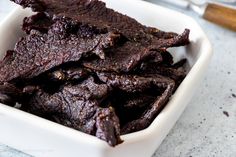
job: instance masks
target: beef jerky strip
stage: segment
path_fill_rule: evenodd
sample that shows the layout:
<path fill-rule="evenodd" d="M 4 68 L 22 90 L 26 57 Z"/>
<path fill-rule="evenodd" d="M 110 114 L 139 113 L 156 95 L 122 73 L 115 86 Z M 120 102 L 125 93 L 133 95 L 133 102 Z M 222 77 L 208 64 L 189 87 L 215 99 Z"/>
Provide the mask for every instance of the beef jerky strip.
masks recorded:
<path fill-rule="evenodd" d="M 173 64 L 173 56 L 169 53 L 171 52 L 166 51 L 162 51 L 161 54 L 161 55 L 163 59 L 161 63 L 163 65 L 168 65 L 166 66 L 171 65 Z"/>
<path fill-rule="evenodd" d="M 19 102 L 20 98 L 21 99 L 23 94 L 21 90 L 16 87 L 12 84 L 7 83 L 5 82 L 4 84 L 0 85 L 0 103 L 1 103 L 11 106 L 13 106 L 17 103 L 15 102 Z"/>
<path fill-rule="evenodd" d="M 28 34 L 30 34 L 30 32 L 32 29 L 37 30 L 43 33 L 47 33 L 49 28 L 54 22 L 54 21 L 45 14 L 43 13 L 38 13 L 29 17 L 25 17 L 23 21 L 22 29 Z"/>
<path fill-rule="evenodd" d="M 140 69 L 136 70 L 136 73 L 143 74 L 143 73 L 148 74 L 157 74 L 168 77 L 176 81 L 177 82 L 182 81 L 182 80 L 186 75 L 186 71 L 182 68 L 180 68 L 176 69 L 170 66 L 170 67 L 163 66 L 153 63 L 143 63 L 140 67 Z M 176 85 L 178 85 L 177 83 Z"/>
<path fill-rule="evenodd" d="M 156 96 L 148 95 L 146 94 L 148 93 L 128 93 L 121 91 L 115 91 L 110 98 L 111 104 L 114 106 L 116 113 L 120 120 L 120 123 L 121 127 L 126 124 L 127 124 L 127 122 L 131 121 L 140 117 L 147 107 L 151 105 L 156 99 Z"/>
<path fill-rule="evenodd" d="M 144 94 L 135 94 L 135 95 L 127 97 L 124 101 L 124 105 L 123 103 L 124 108 L 131 110 L 133 110 L 133 111 L 137 109 L 145 107 L 152 103 L 155 99 L 155 97 Z"/>
<path fill-rule="evenodd" d="M 74 81 L 76 82 L 84 79 L 89 76 L 90 72 L 87 69 L 79 67 L 71 67 L 69 68 L 60 68 L 47 73 L 47 79 L 57 82 L 74 82 Z"/>
<path fill-rule="evenodd" d="M 154 54 L 155 53 L 159 53 L 158 50 L 162 48 L 166 48 L 176 46 L 184 45 L 188 43 L 189 30 L 185 30 L 182 34 L 173 38 L 169 39 L 160 39 L 157 41 L 155 41 L 147 47 L 143 46 L 143 44 L 131 42 L 126 42 L 123 46 L 111 49 L 106 50 L 112 52 L 106 53 L 107 55 L 105 60 L 98 59 L 90 61 L 84 62 L 83 65 L 88 68 L 95 70 L 102 71 L 126 72 L 129 72 L 147 58 Z"/>
<path fill-rule="evenodd" d="M 147 27 L 147 32 L 153 35 L 158 38 L 168 39 L 173 38 L 179 34 L 172 32 L 165 32 L 160 30 L 156 28 L 151 27 Z"/>
<path fill-rule="evenodd" d="M 29 17 L 24 18 L 23 23 L 22 29 L 28 34 L 30 34 L 30 31 L 33 30 L 37 30 L 43 33 L 47 33 L 51 26 L 58 21 L 66 23 L 67 24 L 64 24 L 65 33 L 70 34 L 75 34 L 80 37 L 82 38 L 85 37 L 91 37 L 95 35 L 108 33 L 108 31 L 104 29 L 98 29 L 94 26 L 73 21 L 69 19 L 64 17 L 59 19 L 55 19 L 48 16 L 44 13 L 38 13 Z"/>
<path fill-rule="evenodd" d="M 167 51 L 161 51 L 163 50 L 156 52 L 155 50 L 152 55 L 149 55 L 151 56 L 143 60 L 140 64 L 141 65 L 137 65 L 130 73 L 135 74 L 140 72 L 138 71 L 144 67 L 147 67 L 147 65 L 162 66 L 169 66 L 173 64 L 173 58 L 171 54 Z"/>
<path fill-rule="evenodd" d="M 16 104 L 17 103 L 22 104 L 28 101 L 28 97 L 33 93 L 33 91 L 37 90 L 38 87 L 36 86 L 27 86 L 23 88 L 25 89 L 20 88 L 14 84 L 9 83 L 5 82 L 4 83 L 0 85 L 0 102 L 7 105 L 11 106 L 15 106 Z"/>
<path fill-rule="evenodd" d="M 100 56 L 104 56 L 103 53 L 103 49 L 114 45 L 114 41 L 118 36 L 117 34 L 111 33 L 97 35 L 93 37 L 83 38 L 79 38 L 75 35 L 71 34 L 65 34 L 65 28 L 66 23 L 57 21 L 50 30 L 48 34 L 43 34 L 37 31 L 31 31 L 31 34 L 21 39 L 16 45 L 14 51 L 9 51 L 4 59 L 0 63 L 0 82 L 9 81 L 18 77 L 23 78 L 31 78 L 36 76 L 54 67 L 67 62 L 76 61 L 80 60 L 82 56 L 85 56 L 94 53 Z"/>
<path fill-rule="evenodd" d="M 113 10 L 106 7 L 105 3 L 97 0 L 72 0 L 74 1 L 61 0 L 11 0 L 20 5 L 24 7 L 31 7 L 34 11 L 41 12 L 45 12 L 52 17 L 56 18 L 65 17 L 70 18 L 74 21 L 87 23 L 100 29 L 104 29 L 105 28 L 109 31 L 117 31 L 121 33 L 130 40 L 140 40 L 143 42 L 148 42 L 148 39 L 155 37 L 160 38 L 172 38 L 178 34 L 172 33 L 167 33 L 154 28 L 144 26 L 138 22 L 134 19 L 116 12 Z"/>
<path fill-rule="evenodd" d="M 106 141 L 113 146 L 119 144 L 121 141 L 119 135 L 120 135 L 119 120 L 116 115 L 112 107 L 104 108 L 99 107 L 101 100 L 108 96 L 109 89 L 106 84 L 96 84 L 91 76 L 90 78 L 84 81 L 80 84 L 74 85 L 67 85 L 63 87 L 60 91 L 51 95 L 47 93 L 42 90 L 37 91 L 29 103 L 29 111 L 37 115 L 52 115 L 54 119 L 62 124 L 84 132 L 93 135 L 95 135 L 99 138 Z"/>
<path fill-rule="evenodd" d="M 104 82 L 113 87 L 128 92 L 142 92 L 149 88 L 153 88 L 154 85 L 157 88 L 164 88 L 164 92 L 159 96 L 157 98 L 156 102 L 152 105 L 143 113 L 141 117 L 126 124 L 122 129 L 122 134 L 138 131 L 145 128 L 150 125 L 150 124 L 156 116 L 161 110 L 167 102 L 172 93 L 174 89 L 175 85 L 174 81 L 168 78 L 158 75 L 146 75 L 142 77 L 143 76 L 127 75 L 118 75 L 107 73 L 98 73 L 98 77 Z"/>
<path fill-rule="evenodd" d="M 164 107 L 168 101 L 170 97 L 171 96 L 174 89 L 174 83 L 167 83 L 168 84 L 163 84 L 166 88 L 164 92 L 159 96 L 157 97 L 156 102 L 155 102 L 147 109 L 146 110 L 140 117 L 124 125 L 121 129 L 121 134 L 125 134 L 141 130 L 147 128 Z"/>
<path fill-rule="evenodd" d="M 122 90 L 117 90 L 113 89 L 113 93 L 109 99 L 113 105 L 114 105 L 116 110 L 119 108 L 120 111 L 121 109 L 121 112 L 126 112 L 126 111 L 130 112 L 130 111 L 134 112 L 138 110 L 142 110 L 151 104 L 156 98 L 156 94 L 153 95 L 146 92 L 146 91 L 142 93 L 136 93 L 138 92 L 133 93 L 121 91 Z"/>
<path fill-rule="evenodd" d="M 163 76 L 155 74 L 149 74 L 141 76 L 135 75 L 121 74 L 105 73 L 101 72 L 97 72 L 97 75 L 100 80 L 110 86 L 117 89 L 130 93 L 140 92 L 144 92 L 146 90 L 154 87 L 161 88 L 166 88 L 167 85 L 170 85 L 171 87 L 175 84 L 173 80 Z"/>
<path fill-rule="evenodd" d="M 182 68 L 183 68 L 186 63 L 187 63 L 187 59 L 185 58 L 182 59 L 172 65 L 171 67 L 175 69 Z"/>
<path fill-rule="evenodd" d="M 162 58 L 161 62 L 157 62 L 154 60 L 150 59 L 146 61 L 141 63 L 141 65 L 134 70 L 133 74 L 157 74 L 169 77 L 177 82 L 182 81 L 182 80 L 186 75 L 186 70 L 184 69 L 184 65 L 185 65 L 187 61 L 186 59 L 182 59 L 179 61 L 173 64 L 173 58 L 171 54 L 167 51 L 160 53 Z M 178 84 L 175 85 L 178 86 Z"/>
<path fill-rule="evenodd" d="M 66 65 L 64 63 L 64 65 L 54 68 L 53 68 L 46 72 L 39 75 L 38 76 L 31 79 L 17 79 L 10 82 L 14 82 L 17 86 L 23 88 L 25 91 L 26 89 L 25 93 L 31 93 L 35 91 L 33 90 L 36 86 L 36 89 L 39 88 L 40 88 L 49 93 L 53 93 L 57 92 L 60 88 L 62 86 L 65 84 L 77 84 L 88 78 L 90 76 L 91 72 L 86 69 L 76 66 L 71 64 Z M 29 91 L 27 90 L 31 90 L 32 89 L 33 91 Z M 69 65 L 71 66 L 69 67 L 68 65 Z"/>

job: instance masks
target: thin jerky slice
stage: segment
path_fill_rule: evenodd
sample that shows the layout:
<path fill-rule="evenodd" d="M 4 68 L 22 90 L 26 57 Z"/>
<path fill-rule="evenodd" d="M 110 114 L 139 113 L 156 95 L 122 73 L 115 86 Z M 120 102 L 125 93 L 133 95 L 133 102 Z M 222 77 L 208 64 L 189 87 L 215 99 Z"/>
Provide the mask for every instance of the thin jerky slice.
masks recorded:
<path fill-rule="evenodd" d="M 147 106 L 152 103 L 155 99 L 155 97 L 153 96 L 148 95 L 144 94 L 139 94 L 135 93 L 137 94 L 129 95 L 130 96 L 125 98 L 127 99 L 125 99 L 123 104 L 121 105 L 126 109 L 131 110 L 136 111 L 134 110 L 139 109 Z"/>
<path fill-rule="evenodd" d="M 129 71 L 137 65 L 143 60 L 147 58 L 151 55 L 152 51 L 149 51 L 144 47 L 140 44 L 138 44 L 130 42 L 126 42 L 123 46 L 112 49 L 107 50 L 106 57 L 106 59 L 104 60 L 97 59 L 85 61 L 83 61 L 83 65 L 88 68 L 93 70 L 100 71 L 112 72 L 112 71 L 116 72 L 120 72 L 124 71 L 125 72 Z"/>
<path fill-rule="evenodd" d="M 147 27 L 148 34 L 149 33 L 153 35 L 158 38 L 168 39 L 173 38 L 179 34 L 172 32 L 168 32 L 162 31 L 156 28 L 151 27 Z"/>
<path fill-rule="evenodd" d="M 149 95 L 146 93 L 129 93 L 121 91 L 116 91 L 111 97 L 110 99 L 111 103 L 114 107 L 116 109 L 116 113 L 120 120 L 120 123 L 121 127 L 126 124 L 127 124 L 127 122 L 134 120 L 140 117 L 145 110 L 156 100 L 156 94 L 155 96 L 151 95 Z"/>
<path fill-rule="evenodd" d="M 122 130 L 122 134 L 130 133 L 131 132 L 138 131 L 145 128 L 150 125 L 150 124 L 157 115 L 165 105 L 171 96 L 175 86 L 175 82 L 169 78 L 158 75 L 146 75 L 142 76 L 132 75 L 119 75 L 107 73 L 98 73 L 98 78 L 99 76 L 100 80 L 106 83 L 116 89 L 122 90 L 123 91 L 132 93 L 137 92 L 143 92 L 147 90 L 148 89 L 152 89 L 159 88 L 164 89 L 163 93 L 160 94 L 160 96 L 157 96 L 156 102 L 147 109 L 141 116 L 141 117 L 128 123 L 123 126 Z"/>
<path fill-rule="evenodd" d="M 138 74 L 143 72 L 144 70 L 142 69 L 151 68 L 147 70 L 153 71 L 152 70 L 152 66 L 159 66 L 161 67 L 172 66 L 173 62 L 173 58 L 171 54 L 167 51 L 166 50 L 162 50 L 157 52 L 155 50 L 152 55 L 144 60 L 136 67 L 130 72 L 128 73 L 133 74 Z"/>
<path fill-rule="evenodd" d="M 25 17 L 23 21 L 22 29 L 28 34 L 30 34 L 30 31 L 33 30 L 37 30 L 43 33 L 47 33 L 47 32 L 49 28 L 54 22 L 51 18 L 50 18 L 44 13 L 38 13 L 29 17 Z"/>
<path fill-rule="evenodd" d="M 160 63 L 163 65 L 168 65 L 166 66 L 172 65 L 174 61 L 173 60 L 173 56 L 169 53 L 171 52 L 165 51 L 163 52 L 162 50 L 161 55 L 163 59 L 164 60 Z"/>
<path fill-rule="evenodd" d="M 53 71 L 48 73 L 47 75 L 49 80 L 51 80 L 55 82 L 76 82 L 82 80 L 86 78 L 90 75 L 90 71 L 87 70 L 87 69 L 79 67 L 71 67 L 69 68 L 61 68 L 54 70 Z"/>
<path fill-rule="evenodd" d="M 148 107 L 140 117 L 125 124 L 121 129 L 121 134 L 125 134 L 141 130 L 147 128 L 164 107 L 168 101 L 174 90 L 175 85 L 174 82 L 171 82 L 167 81 L 167 83 L 163 83 L 162 86 L 163 87 L 165 87 L 165 89 L 163 93 L 159 96 L 157 96 L 155 103 L 154 103 Z M 164 82 L 165 79 L 163 78 L 164 79 L 163 82 Z"/>
<path fill-rule="evenodd" d="M 171 67 L 175 69 L 182 68 L 186 65 L 187 61 L 187 59 L 185 58 L 182 59 L 172 65 Z"/>
<path fill-rule="evenodd" d="M 50 70 L 39 75 L 33 78 L 29 79 L 20 79 L 10 81 L 13 82 L 19 87 L 23 88 L 23 89 L 27 87 L 26 91 L 33 89 L 32 90 L 32 92 L 30 91 L 28 92 L 31 93 L 35 92 L 34 91 L 34 87 L 35 89 L 40 88 L 44 90 L 44 91 L 52 94 L 53 93 L 57 92 L 60 88 L 62 86 L 65 84 L 77 84 L 88 78 L 91 74 L 92 73 L 88 70 L 79 66 L 75 66 L 78 64 L 64 64 L 64 65 L 54 68 L 50 69 Z"/>
<path fill-rule="evenodd" d="M 114 41 L 119 35 L 113 33 L 101 34 L 97 35 L 93 37 L 83 38 L 79 38 L 73 34 L 65 34 L 64 23 L 57 22 L 51 29 L 48 34 L 43 34 L 37 31 L 31 31 L 31 34 L 21 39 L 17 44 L 14 51 L 9 51 L 6 56 L 0 64 L 0 82 L 9 81 L 18 77 L 23 78 L 31 78 L 36 76 L 54 67 L 64 63 L 75 61 L 80 61 L 81 57 L 89 55 L 94 53 L 100 56 L 104 56 L 103 51 L 104 49 L 114 45 Z"/>
<path fill-rule="evenodd" d="M 161 39 L 152 42 L 149 47 L 145 47 L 141 44 L 132 42 L 126 42 L 123 46 L 107 50 L 111 52 L 105 54 L 107 54 L 107 55 L 105 60 L 97 59 L 90 61 L 84 62 L 83 65 L 88 68 L 95 70 L 102 71 L 106 71 L 111 72 L 109 71 L 118 72 L 128 72 L 135 68 L 135 67 L 147 58 L 151 56 L 156 53 L 160 53 L 157 51 L 162 48 L 166 48 L 176 46 L 184 45 L 188 43 L 189 30 L 185 30 L 182 34 L 173 38 L 169 39 Z"/>
<path fill-rule="evenodd" d="M 103 84 L 96 84 L 93 78 L 89 78 L 80 84 L 74 85 L 67 85 L 63 87 L 60 91 L 51 95 L 47 93 L 42 90 L 40 90 L 34 95 L 29 103 L 30 107 L 28 110 L 32 113 L 43 116 L 46 115 L 50 115 L 58 122 L 62 124 L 84 132 L 93 135 L 95 135 L 101 139 L 106 141 L 113 146 L 119 144 L 121 141 L 119 135 L 120 135 L 119 124 L 119 120 L 116 115 L 112 108 L 103 108 L 99 107 L 101 101 L 108 95 L 109 89 L 107 85 Z"/>
<path fill-rule="evenodd" d="M 182 68 L 180 68 L 176 69 L 170 66 L 171 67 L 167 67 L 163 66 L 153 63 L 144 63 L 144 65 L 143 63 L 138 71 L 137 69 L 137 73 L 141 74 L 145 73 L 146 74 L 157 74 L 168 77 L 176 81 L 177 82 L 181 82 L 182 80 L 186 75 L 186 71 Z M 176 85 L 178 85 L 177 83 Z"/>
<path fill-rule="evenodd" d="M 146 74 L 142 76 L 134 75 L 129 75 L 123 74 L 117 75 L 119 74 L 105 73 L 99 73 L 98 71 L 97 75 L 101 81 L 112 87 L 129 93 L 142 92 L 148 89 L 155 87 L 160 88 L 164 88 L 168 85 L 174 86 L 174 84 L 175 84 L 173 80 L 163 76 L 155 74 L 146 75 Z"/>
<path fill-rule="evenodd" d="M 114 146 L 122 142 L 119 136 L 120 136 L 120 128 L 119 119 L 116 114 L 113 108 L 111 107 L 107 108 L 100 108 L 97 110 L 96 121 L 96 137 L 97 137 L 103 140 L 109 142 L 107 143 L 113 146 Z"/>
<path fill-rule="evenodd" d="M 150 61 L 142 63 L 140 67 L 136 68 L 136 69 L 134 73 L 139 74 L 157 74 L 168 77 L 174 80 L 176 84 L 174 85 L 176 85 L 175 89 L 177 89 L 177 88 L 182 81 L 185 77 L 187 73 L 186 69 L 184 68 L 186 61 L 186 59 L 183 59 L 173 64 L 172 65 L 172 60 L 171 62 L 167 62 L 169 59 L 170 60 L 168 56 L 167 59 L 164 59 L 162 64 L 159 63 L 151 62 Z M 166 56 L 172 55 L 167 53 L 168 55 Z M 166 57 L 162 57 L 164 58 Z M 166 61 L 164 60 L 168 60 Z M 166 55 L 166 52 L 165 53 Z"/>
<path fill-rule="evenodd" d="M 15 85 L 8 83 L 4 82 L 6 83 L 0 85 L 0 103 L 1 103 L 11 106 L 15 106 L 16 102 L 20 102 L 19 101 L 22 97 L 23 93 L 20 89 L 15 86 Z"/>
<path fill-rule="evenodd" d="M 147 42 L 154 37 L 159 38 L 172 38 L 178 34 L 172 33 L 167 33 L 154 28 L 144 26 L 132 18 L 114 11 L 114 10 L 107 8 L 106 7 L 105 3 L 97 0 L 72 0 L 74 1 L 58 0 L 12 0 L 16 3 L 21 5 L 24 7 L 31 7 L 34 11 L 41 12 L 45 12 L 52 17 L 60 18 L 63 17 L 69 18 L 74 21 L 86 23 L 90 25 L 98 27 L 100 29 L 106 29 L 109 31 L 118 31 L 130 40 L 135 41 L 139 40 L 143 43 Z"/>
<path fill-rule="evenodd" d="M 9 106 L 15 107 L 17 104 L 17 108 L 18 108 L 23 104 L 29 100 L 29 96 L 35 91 L 39 88 L 36 86 L 25 86 L 23 89 L 19 87 L 14 84 L 8 83 L 6 82 L 0 85 L 0 103 L 2 103 Z"/>

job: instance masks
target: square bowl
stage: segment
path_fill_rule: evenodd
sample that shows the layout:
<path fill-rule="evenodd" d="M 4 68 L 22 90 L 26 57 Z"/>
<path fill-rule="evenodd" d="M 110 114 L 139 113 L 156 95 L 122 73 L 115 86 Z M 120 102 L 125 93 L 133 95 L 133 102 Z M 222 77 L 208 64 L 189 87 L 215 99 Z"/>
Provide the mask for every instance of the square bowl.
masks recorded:
<path fill-rule="evenodd" d="M 205 34 L 200 27 L 192 18 L 178 12 L 156 5 L 147 2 L 135 0 L 106 0 L 107 6 L 108 7 L 134 18 L 143 24 L 156 27 L 163 30 L 181 33 L 186 28 L 191 29 L 190 38 L 191 44 L 185 47 L 177 48 L 171 48 L 170 50 L 176 60 L 184 57 L 188 59 L 189 67 L 189 72 L 168 103 L 165 107 L 148 128 L 137 132 L 121 136 L 124 142 L 116 147 L 111 147 L 105 142 L 95 137 L 36 116 L 2 104 L 0 106 L 0 122 L 1 126 L 0 133 L 0 142 L 37 157 L 61 157 L 68 156 L 72 157 L 76 156 L 97 157 L 119 157 L 124 156 L 133 157 L 150 157 L 161 143 L 180 116 L 193 95 L 196 88 L 203 77 L 209 63 L 212 53 L 211 45 Z M 24 17 L 33 14 L 29 9 L 24 9 L 17 7 L 6 19 L 0 23 L 0 57 L 3 57 L 7 49 L 13 49 L 15 43 L 23 33 L 21 30 L 21 24 Z"/>

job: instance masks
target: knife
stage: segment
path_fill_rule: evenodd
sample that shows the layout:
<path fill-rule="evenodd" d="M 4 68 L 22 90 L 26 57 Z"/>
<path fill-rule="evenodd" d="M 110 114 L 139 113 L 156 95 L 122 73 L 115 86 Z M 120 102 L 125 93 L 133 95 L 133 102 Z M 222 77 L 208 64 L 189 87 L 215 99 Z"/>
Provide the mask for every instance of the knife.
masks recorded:
<path fill-rule="evenodd" d="M 234 31 L 236 31 L 236 8 L 231 7 L 227 5 L 228 6 L 218 3 L 212 3 L 208 2 L 200 4 L 194 3 L 193 1 L 189 0 L 161 0 L 162 2 L 166 2 L 173 5 L 183 8 L 191 9 L 197 13 L 205 19 L 216 24 Z M 152 0 L 153 2 L 156 0 Z"/>

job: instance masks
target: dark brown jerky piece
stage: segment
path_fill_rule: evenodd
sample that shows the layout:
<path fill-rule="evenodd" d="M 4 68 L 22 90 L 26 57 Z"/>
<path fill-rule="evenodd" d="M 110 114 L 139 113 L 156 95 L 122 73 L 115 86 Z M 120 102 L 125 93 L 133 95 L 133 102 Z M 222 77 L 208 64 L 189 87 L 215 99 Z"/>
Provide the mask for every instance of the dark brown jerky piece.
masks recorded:
<path fill-rule="evenodd" d="M 41 12 L 45 12 L 53 17 L 58 17 L 56 18 L 65 17 L 69 18 L 74 21 L 86 23 L 90 25 L 98 27 L 100 29 L 106 29 L 109 31 L 117 31 L 121 33 L 130 40 L 135 41 L 139 40 L 143 42 L 143 43 L 147 42 L 154 37 L 161 38 L 172 38 L 178 34 L 172 33 L 167 33 L 154 28 L 144 26 L 132 18 L 121 14 L 113 10 L 106 7 L 105 3 L 97 0 L 72 0 L 74 1 L 58 0 L 12 0 L 16 3 L 21 5 L 24 7 L 31 7 L 35 11 Z"/>
<path fill-rule="evenodd" d="M 154 96 L 151 96 L 143 94 L 137 94 L 136 92 L 136 94 L 128 98 L 124 101 L 124 104 L 121 104 L 125 107 L 124 108 L 135 111 L 137 109 L 142 108 L 147 106 L 156 99 L 155 98 Z"/>
<path fill-rule="evenodd" d="M 160 86 L 165 87 L 165 89 L 164 91 L 161 95 L 157 97 L 156 102 L 151 105 L 150 106 L 149 108 L 145 110 L 143 114 L 138 118 L 127 123 L 121 128 L 121 134 L 125 134 L 141 130 L 147 128 L 164 107 L 168 101 L 174 89 L 175 84 L 168 79 L 163 77 L 162 83 L 159 82 L 159 84 L 163 84 Z"/>
<path fill-rule="evenodd" d="M 130 73 L 135 74 L 140 73 L 140 68 L 142 73 L 143 70 L 141 69 L 148 68 L 152 69 L 152 66 L 162 66 L 160 67 L 172 66 L 173 62 L 173 58 L 171 54 L 167 51 L 166 50 L 162 51 L 163 50 L 156 52 L 155 50 L 152 55 L 148 58 L 144 60 L 142 60 L 144 61 L 130 72 Z"/>
<path fill-rule="evenodd" d="M 83 63 L 84 66 L 90 69 L 100 71 L 105 71 L 109 72 L 112 71 L 119 72 L 123 71 L 125 72 L 129 71 L 133 68 L 143 60 L 147 58 L 151 55 L 152 51 L 149 51 L 144 47 L 140 44 L 139 43 L 127 42 L 126 42 L 123 46 L 108 50 L 107 51 L 106 59 L 104 60 L 97 59 L 93 60 L 85 61 Z"/>
<path fill-rule="evenodd" d="M 164 53 L 162 50 L 161 55 L 163 59 L 161 63 L 163 65 L 167 65 L 168 66 L 173 64 L 173 57 L 168 51 L 164 51 Z"/>
<path fill-rule="evenodd" d="M 172 32 L 165 32 L 160 30 L 156 28 L 150 27 L 147 28 L 148 33 L 152 34 L 153 35 L 158 38 L 168 39 L 173 38 L 179 34 Z"/>
<path fill-rule="evenodd" d="M 163 57 L 161 52 L 154 51 L 153 50 L 152 55 L 149 55 L 151 56 L 142 62 L 149 61 L 147 62 L 161 63 L 163 62 Z"/>
<path fill-rule="evenodd" d="M 43 13 L 38 13 L 29 17 L 25 17 L 23 21 L 23 25 L 22 27 L 23 31 L 24 31 L 28 34 L 30 34 L 30 31 L 34 29 L 35 30 L 37 30 L 43 33 L 47 33 L 47 32 L 49 28 L 54 22 L 54 21 L 45 14 Z"/>
<path fill-rule="evenodd" d="M 1 85 L 0 86 L 0 103 L 1 103 L 11 106 L 13 106 L 17 103 L 15 102 L 19 102 L 22 97 L 23 94 L 21 90 L 16 87 L 13 84 L 5 83 Z"/>
<path fill-rule="evenodd" d="M 115 112 L 113 108 L 111 107 L 107 108 L 101 108 L 97 110 L 96 121 L 96 129 L 97 127 L 96 133 L 96 137 L 97 137 L 103 140 L 109 142 L 107 143 L 113 146 L 114 146 L 122 142 L 123 141 L 119 138 L 120 134 L 120 129 L 119 118 L 117 117 Z"/>
<path fill-rule="evenodd" d="M 172 63 L 172 57 L 163 57 L 164 58 L 163 61 L 161 64 L 157 63 L 150 62 L 150 61 L 142 63 L 140 67 L 136 69 L 135 73 L 140 74 L 157 74 L 168 77 L 174 80 L 175 80 L 176 84 L 176 89 L 185 77 L 187 73 L 186 69 L 184 68 L 185 62 L 186 64 L 186 59 L 183 59 L 173 64 Z M 166 56 L 172 55 L 165 52 L 161 54 L 169 54 Z M 171 62 L 167 61 L 170 60 Z M 170 58 L 169 60 L 168 58 Z"/>
<path fill-rule="evenodd" d="M 13 1 L 18 4 L 22 5 L 24 7 L 29 7 L 33 9 L 35 11 L 45 10 L 44 9 L 45 7 L 43 3 L 37 0 L 10 0 Z"/>
<path fill-rule="evenodd" d="M 140 68 L 138 71 L 137 69 L 137 73 L 144 74 L 142 73 L 149 74 L 157 74 L 168 77 L 176 81 L 177 82 L 181 82 L 182 80 L 186 75 L 186 71 L 182 68 L 180 68 L 176 69 L 171 66 L 169 67 L 162 66 L 158 64 L 152 63 L 143 63 Z M 178 84 L 179 83 L 175 84 L 178 85 Z"/>
<path fill-rule="evenodd" d="M 156 52 L 161 48 L 165 48 L 176 46 L 184 45 L 188 43 L 189 30 L 185 30 L 182 34 L 173 38 L 169 39 L 160 39 L 156 41 L 153 41 L 153 43 L 150 43 L 150 46 L 146 47 L 139 43 L 131 42 L 126 42 L 123 46 L 107 50 L 111 52 L 105 54 L 107 54 L 107 55 L 105 60 L 98 59 L 91 61 L 84 62 L 83 65 L 88 68 L 95 70 L 102 71 L 124 72 L 128 72 L 134 68 L 144 60 L 154 54 L 160 52 Z M 157 51 L 152 51 L 155 50 Z"/>
<path fill-rule="evenodd" d="M 46 77 L 50 80 L 58 82 L 72 82 L 76 81 L 76 82 L 84 79 L 89 76 L 90 72 L 84 68 L 78 67 L 71 67 L 69 68 L 61 68 L 48 73 L 48 77 Z"/>
<path fill-rule="evenodd" d="M 176 69 L 181 68 L 183 68 L 187 62 L 187 59 L 185 58 L 183 59 L 182 59 L 179 61 L 173 64 L 171 67 Z"/>
<path fill-rule="evenodd" d="M 104 56 L 104 49 L 114 45 L 114 40 L 119 36 L 113 33 L 101 34 L 97 35 L 93 37 L 83 38 L 79 38 L 73 34 L 65 34 L 68 36 L 65 36 L 63 27 L 65 27 L 63 23 L 58 22 L 53 25 L 55 26 L 50 29 L 48 34 L 43 34 L 37 31 L 31 31 L 31 34 L 21 39 L 17 44 L 14 50 L 9 52 L 0 64 L 0 82 L 9 81 L 18 77 L 23 78 L 31 78 L 36 76 L 54 67 L 64 63 L 80 60 L 82 56 L 86 56 L 90 54 L 94 53 L 102 57 Z"/>
<path fill-rule="evenodd" d="M 53 119 L 62 124 L 76 129 L 92 135 L 95 135 L 103 140 L 107 141 L 111 145 L 113 146 L 121 142 L 119 137 L 120 133 L 119 126 L 119 121 L 114 112 L 113 108 L 103 108 L 99 107 L 100 103 L 103 99 L 107 97 L 109 90 L 108 86 L 104 84 L 96 84 L 92 77 L 79 84 L 75 85 L 67 85 L 63 87 L 60 91 L 51 95 L 47 93 L 42 90 L 40 90 L 34 95 L 29 103 L 29 107 L 28 110 L 32 113 L 42 116 L 46 115 L 51 115 Z"/>
<path fill-rule="evenodd" d="M 28 109 L 28 105 L 26 105 L 30 99 L 33 93 L 35 93 L 40 88 L 37 86 L 25 86 L 22 90 L 22 88 L 16 86 L 16 85 L 8 83 L 5 82 L 4 84 L 0 85 L 0 103 L 2 103 L 6 105 L 14 107 L 22 110 L 26 110 Z"/>
<path fill-rule="evenodd" d="M 165 77 L 158 75 L 146 75 L 142 76 L 128 75 L 119 75 L 107 73 L 98 73 L 98 78 L 99 76 L 100 80 L 106 83 L 116 89 L 122 90 L 122 91 L 134 93 L 135 92 L 143 92 L 147 90 L 148 89 L 152 89 L 159 88 L 164 89 L 164 92 L 160 94 L 157 98 L 156 102 L 152 105 L 143 113 L 141 117 L 128 123 L 122 127 L 122 134 L 128 133 L 140 130 L 145 128 L 150 125 L 150 124 L 156 116 L 161 110 L 167 102 L 172 93 L 174 89 L 175 85 L 174 81 L 166 77 Z"/>
<path fill-rule="evenodd" d="M 26 86 L 28 87 L 29 85 L 29 89 L 34 88 L 36 85 L 37 89 L 39 87 L 44 90 L 44 91 L 52 94 L 56 92 L 60 89 L 60 87 L 65 85 L 66 84 L 77 84 L 88 78 L 92 73 L 88 70 L 84 68 L 83 68 L 76 63 L 73 62 L 73 63 L 64 64 L 55 68 L 53 68 L 48 71 L 43 73 L 38 76 L 31 79 L 21 79 L 13 80 L 12 82 L 16 83 L 19 87 L 23 88 Z"/>
<path fill-rule="evenodd" d="M 128 93 L 121 91 L 116 91 L 111 97 L 110 99 L 112 104 L 116 110 L 116 113 L 120 120 L 120 123 L 121 127 L 126 124 L 127 124 L 127 122 L 131 121 L 140 117 L 142 114 L 147 108 L 149 106 L 156 100 L 156 93 L 155 96 L 151 95 L 147 95 L 147 93 Z"/>
<path fill-rule="evenodd" d="M 143 92 L 148 89 L 155 87 L 160 88 L 166 88 L 166 86 L 170 84 L 172 86 L 175 84 L 173 80 L 162 76 L 161 75 L 153 74 L 140 76 L 136 75 L 125 75 L 127 74 L 120 75 L 109 73 L 97 73 L 97 75 L 101 81 L 114 88 L 127 92 L 132 93 L 139 92 Z"/>

